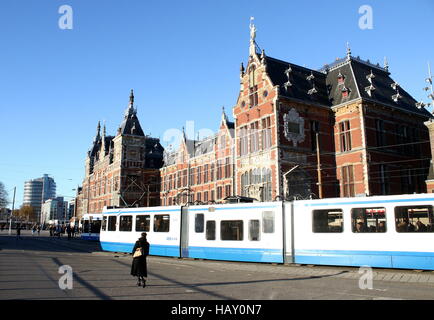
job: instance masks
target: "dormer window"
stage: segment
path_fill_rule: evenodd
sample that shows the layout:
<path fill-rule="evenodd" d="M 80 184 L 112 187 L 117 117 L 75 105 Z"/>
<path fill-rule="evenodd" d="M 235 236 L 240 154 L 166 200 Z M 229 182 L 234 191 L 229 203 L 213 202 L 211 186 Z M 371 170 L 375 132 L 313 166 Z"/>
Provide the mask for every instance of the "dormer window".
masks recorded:
<path fill-rule="evenodd" d="M 317 91 L 314 85 L 313 88 L 308 91 L 309 96 L 310 95 L 314 95 L 313 94 L 317 93 Z"/>
<path fill-rule="evenodd" d="M 315 77 L 313 74 L 313 72 L 311 72 L 311 73 L 306 79 L 309 81 L 313 80 Z"/>
<path fill-rule="evenodd" d="M 288 81 L 284 83 L 284 86 L 285 90 L 289 90 L 287 89 L 292 86 L 292 84 L 288 79 Z"/>
<path fill-rule="evenodd" d="M 341 73 L 340 71 L 337 77 L 338 83 L 339 85 L 344 83 L 345 77 L 345 76 L 341 74 Z"/>
<path fill-rule="evenodd" d="M 371 73 L 368 75 L 366 77 L 371 84 L 372 84 L 372 80 L 376 77 L 375 76 L 372 71 L 371 69 Z"/>
<path fill-rule="evenodd" d="M 365 90 L 368 94 L 371 98 L 373 92 L 375 89 L 376 88 L 372 85 L 371 85 L 367 87 L 366 86 Z"/>
<path fill-rule="evenodd" d="M 348 96 L 350 92 L 349 88 L 348 88 L 344 86 L 341 90 L 342 94 L 343 99 L 344 98 L 348 97 Z"/>
<path fill-rule="evenodd" d="M 398 102 L 402 97 L 402 95 L 400 95 L 399 91 L 394 95 L 393 94 L 392 99 L 396 102 Z"/>
<path fill-rule="evenodd" d="M 292 70 L 291 66 L 288 66 L 288 69 L 285 70 L 285 74 L 288 79 L 289 79 L 289 76 L 292 71 Z"/>
<path fill-rule="evenodd" d="M 391 84 L 391 86 L 394 90 L 398 90 L 397 89 L 399 86 L 400 85 L 396 82 L 395 82 Z"/>

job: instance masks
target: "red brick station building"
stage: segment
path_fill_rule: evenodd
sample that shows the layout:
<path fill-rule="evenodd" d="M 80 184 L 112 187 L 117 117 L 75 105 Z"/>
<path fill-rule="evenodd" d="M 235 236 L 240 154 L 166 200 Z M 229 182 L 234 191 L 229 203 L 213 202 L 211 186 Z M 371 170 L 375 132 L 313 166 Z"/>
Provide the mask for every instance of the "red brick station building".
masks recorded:
<path fill-rule="evenodd" d="M 434 171 L 431 167 L 430 125 L 434 134 L 431 114 L 423 108 L 391 77 L 387 63 L 383 66 L 352 56 L 349 47 L 345 57 L 337 60 L 319 70 L 314 70 L 268 56 L 256 43 L 256 27 L 251 23 L 249 53 L 246 64 L 241 63 L 239 95 L 232 110 L 233 121 L 222 111 L 218 132 L 214 135 L 200 140 L 191 140 L 184 135 L 177 151 L 164 151 L 157 139 L 145 136 L 138 121 L 131 97 L 124 121 L 115 137 L 97 135 L 86 161 L 86 176 L 77 201 L 87 205 L 76 208 L 82 213 L 101 212 L 103 205 L 126 206 L 170 205 L 192 203 L 222 203 L 226 197 L 242 196 L 262 201 L 271 201 L 277 199 L 343 197 L 422 193 L 434 190 Z M 99 193 L 92 192 L 93 184 L 103 189 Z"/>

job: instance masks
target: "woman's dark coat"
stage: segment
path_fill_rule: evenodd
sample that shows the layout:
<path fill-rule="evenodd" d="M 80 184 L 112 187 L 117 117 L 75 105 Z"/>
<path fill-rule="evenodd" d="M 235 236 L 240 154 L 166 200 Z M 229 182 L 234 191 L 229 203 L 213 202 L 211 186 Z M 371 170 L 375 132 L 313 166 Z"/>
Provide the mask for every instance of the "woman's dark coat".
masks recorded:
<path fill-rule="evenodd" d="M 142 252 L 142 256 L 133 259 L 131 270 L 131 275 L 136 276 L 148 277 L 147 276 L 147 268 L 146 257 L 149 253 L 149 243 L 144 239 L 140 238 L 135 244 L 133 249 L 132 252 L 133 255 L 137 248 L 141 248 Z"/>

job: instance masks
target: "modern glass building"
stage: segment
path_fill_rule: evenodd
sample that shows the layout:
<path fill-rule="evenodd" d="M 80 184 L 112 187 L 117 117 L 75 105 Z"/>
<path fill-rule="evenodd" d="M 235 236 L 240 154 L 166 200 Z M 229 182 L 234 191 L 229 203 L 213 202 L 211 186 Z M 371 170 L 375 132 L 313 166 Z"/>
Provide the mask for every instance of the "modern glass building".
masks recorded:
<path fill-rule="evenodd" d="M 44 174 L 43 177 L 26 181 L 24 185 L 24 189 L 23 206 L 32 206 L 36 212 L 37 221 L 41 222 L 41 207 L 44 202 L 49 199 L 56 197 L 56 184 L 53 178 L 49 177 L 48 174 Z"/>

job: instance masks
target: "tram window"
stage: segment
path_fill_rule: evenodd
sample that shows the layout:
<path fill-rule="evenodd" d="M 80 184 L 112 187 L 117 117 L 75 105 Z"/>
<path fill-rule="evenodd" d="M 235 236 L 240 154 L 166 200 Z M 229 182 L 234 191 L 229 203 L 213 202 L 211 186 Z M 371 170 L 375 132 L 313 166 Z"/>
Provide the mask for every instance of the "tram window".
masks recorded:
<path fill-rule="evenodd" d="M 90 225 L 89 220 L 84 220 L 83 231 L 83 233 L 89 233 L 90 231 Z"/>
<path fill-rule="evenodd" d="M 243 221 L 241 220 L 229 220 L 225 221 L 221 221 L 220 225 L 221 229 L 221 240 L 225 240 L 242 241 L 243 239 Z"/>
<path fill-rule="evenodd" d="M 119 231 L 132 231 L 132 216 L 121 216 L 120 218 L 120 222 Z"/>
<path fill-rule="evenodd" d="M 249 220 L 249 240 L 252 241 L 259 241 L 260 239 L 260 221 L 258 220 Z"/>
<path fill-rule="evenodd" d="M 93 233 L 99 234 L 101 229 L 101 220 L 92 220 L 90 227 L 90 232 Z"/>
<path fill-rule="evenodd" d="M 266 233 L 274 233 L 274 211 L 263 211 L 262 215 L 263 225 L 263 232 Z"/>
<path fill-rule="evenodd" d="M 170 223 L 170 219 L 169 215 L 155 215 L 154 218 L 154 232 L 169 232 Z"/>
<path fill-rule="evenodd" d="M 107 227 L 107 217 L 103 217 L 102 225 L 101 229 L 102 231 L 106 231 Z"/>
<path fill-rule="evenodd" d="M 313 210 L 313 233 L 339 233 L 343 232 L 343 213 L 342 209 L 326 209 L 322 210 Z"/>
<path fill-rule="evenodd" d="M 351 210 L 352 222 L 352 231 L 355 233 L 382 233 L 386 232 L 386 223 L 385 208 L 376 207 L 378 208 L 356 208 Z"/>
<path fill-rule="evenodd" d="M 116 231 L 116 223 L 117 217 L 115 216 L 110 216 L 108 219 L 108 231 Z"/>
<path fill-rule="evenodd" d="M 149 232 L 150 228 L 150 215 L 137 215 L 136 218 L 136 225 L 135 230 L 141 232 Z"/>
<path fill-rule="evenodd" d="M 434 232 L 434 226 L 433 207 L 428 205 L 423 206 L 407 206 L 395 207 L 395 219 L 396 231 L 400 233 L 411 232 Z"/>
<path fill-rule="evenodd" d="M 198 233 L 203 233 L 204 231 L 204 214 L 196 214 L 195 217 L 195 232 Z"/>
<path fill-rule="evenodd" d="M 206 240 L 216 240 L 216 222 L 214 221 L 207 221 L 206 224 Z"/>

